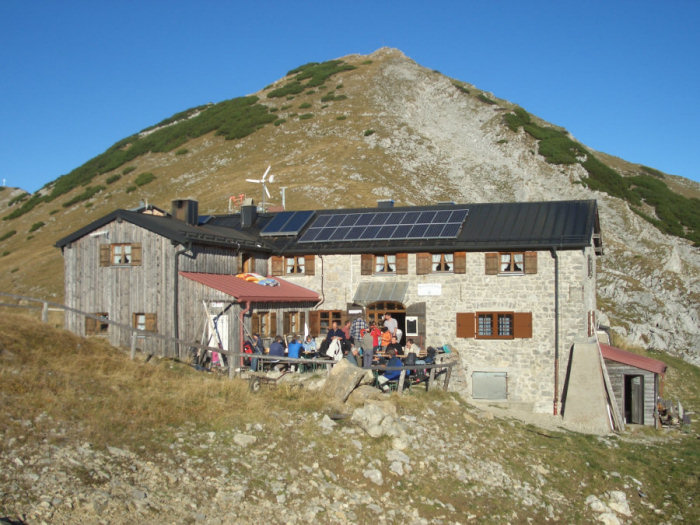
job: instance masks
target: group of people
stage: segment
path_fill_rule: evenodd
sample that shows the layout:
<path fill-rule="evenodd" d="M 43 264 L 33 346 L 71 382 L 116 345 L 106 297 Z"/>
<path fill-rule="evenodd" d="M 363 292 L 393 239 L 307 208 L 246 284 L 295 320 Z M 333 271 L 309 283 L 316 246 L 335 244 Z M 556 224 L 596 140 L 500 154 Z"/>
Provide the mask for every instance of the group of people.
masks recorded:
<path fill-rule="evenodd" d="M 351 321 L 347 321 L 342 328 L 337 321 L 333 321 L 319 349 L 311 334 L 302 339 L 295 336 L 287 346 L 281 336 L 276 336 L 270 345 L 268 355 L 273 356 L 310 358 L 328 356 L 337 361 L 344 358 L 354 365 L 368 369 L 374 364 L 384 365 L 390 368 L 406 365 L 426 364 L 426 359 L 419 358 L 421 350 L 411 337 L 407 339 L 405 347 L 401 345 L 403 334 L 394 317 L 388 312 L 384 314 L 383 323 L 381 327 L 374 321 L 368 322 L 360 316 Z M 386 383 L 399 377 L 401 370 L 388 370 L 377 378 L 381 388 L 386 388 Z M 264 354 L 265 350 L 259 334 L 253 334 L 249 351 L 254 354 Z M 252 370 L 257 370 L 258 360 L 252 356 L 250 362 Z M 427 359 L 433 362 L 432 355 L 428 355 Z"/>

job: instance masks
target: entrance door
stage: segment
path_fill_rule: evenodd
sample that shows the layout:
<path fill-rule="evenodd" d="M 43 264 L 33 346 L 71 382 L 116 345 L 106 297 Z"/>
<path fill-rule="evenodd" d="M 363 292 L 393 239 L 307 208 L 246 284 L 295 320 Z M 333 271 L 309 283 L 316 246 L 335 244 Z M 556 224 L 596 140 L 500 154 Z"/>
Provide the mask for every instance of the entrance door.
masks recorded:
<path fill-rule="evenodd" d="M 384 314 L 388 312 L 393 318 L 397 320 L 398 327 L 402 332 L 402 337 L 400 343 L 401 345 L 405 345 L 406 337 L 405 338 L 406 330 L 405 322 L 406 316 L 406 310 L 402 303 L 386 302 L 376 302 L 367 306 L 367 313 L 368 321 L 374 321 L 380 329 L 384 323 Z"/>
<path fill-rule="evenodd" d="M 644 424 L 644 377 L 640 375 L 624 375 L 625 391 L 624 390 L 625 413 L 625 418 L 627 423 L 634 424 Z"/>

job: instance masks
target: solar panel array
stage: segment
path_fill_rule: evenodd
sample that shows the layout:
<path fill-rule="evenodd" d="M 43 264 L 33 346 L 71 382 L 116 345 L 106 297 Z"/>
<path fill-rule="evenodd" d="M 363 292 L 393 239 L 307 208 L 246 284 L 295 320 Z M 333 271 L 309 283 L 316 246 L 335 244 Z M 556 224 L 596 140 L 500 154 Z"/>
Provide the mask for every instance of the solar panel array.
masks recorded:
<path fill-rule="evenodd" d="M 297 235 L 315 214 L 315 211 L 285 211 L 279 213 L 267 223 L 260 233 L 261 236 L 278 236 Z"/>
<path fill-rule="evenodd" d="M 446 210 L 414 211 L 384 211 L 320 214 L 299 239 L 299 243 L 322 242 L 334 242 L 413 239 L 446 239 L 455 238 L 459 233 L 468 214 L 469 209 L 458 208 Z"/>

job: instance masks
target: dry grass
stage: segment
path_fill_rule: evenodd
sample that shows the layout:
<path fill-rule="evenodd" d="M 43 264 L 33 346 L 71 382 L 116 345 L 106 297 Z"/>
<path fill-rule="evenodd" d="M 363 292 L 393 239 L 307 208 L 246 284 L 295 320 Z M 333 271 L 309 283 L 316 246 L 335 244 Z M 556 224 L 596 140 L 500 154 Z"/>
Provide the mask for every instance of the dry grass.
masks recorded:
<path fill-rule="evenodd" d="M 84 339 L 38 323 L 33 317 L 11 314 L 0 317 L 0 400 L 2 404 L 0 419 L 9 430 L 15 422 L 49 419 L 74 423 L 84 438 L 98 445 L 119 443 L 129 446 L 145 446 L 151 449 L 160 449 L 170 434 L 185 425 L 215 430 L 240 426 L 251 421 L 273 420 L 272 411 L 292 407 L 300 411 L 321 410 L 322 401 L 307 392 L 287 389 L 267 390 L 255 395 L 248 392 L 248 383 L 197 372 L 185 364 L 168 360 L 155 360 L 152 364 L 138 360 L 130 361 L 127 353 L 111 346 L 99 338 Z"/>

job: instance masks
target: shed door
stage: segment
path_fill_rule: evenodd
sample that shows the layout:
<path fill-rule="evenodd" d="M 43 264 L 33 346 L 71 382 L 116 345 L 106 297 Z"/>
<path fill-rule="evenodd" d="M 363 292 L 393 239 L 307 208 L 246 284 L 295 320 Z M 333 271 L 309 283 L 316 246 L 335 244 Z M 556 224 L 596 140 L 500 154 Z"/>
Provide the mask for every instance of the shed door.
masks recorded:
<path fill-rule="evenodd" d="M 476 399 L 507 400 L 507 376 L 506 372 L 479 372 L 475 371 L 472 375 L 472 397 Z"/>
<path fill-rule="evenodd" d="M 625 404 L 625 418 L 627 423 L 634 424 L 644 424 L 644 377 L 640 375 L 625 375 L 625 390 L 624 394 Z"/>

